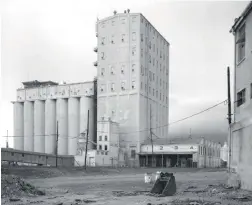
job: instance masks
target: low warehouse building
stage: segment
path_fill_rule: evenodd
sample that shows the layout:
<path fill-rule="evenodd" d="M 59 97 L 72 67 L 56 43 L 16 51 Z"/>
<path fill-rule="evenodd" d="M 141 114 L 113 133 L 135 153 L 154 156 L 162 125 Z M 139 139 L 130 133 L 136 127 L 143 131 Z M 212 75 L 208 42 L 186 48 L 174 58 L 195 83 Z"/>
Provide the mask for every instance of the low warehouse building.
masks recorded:
<path fill-rule="evenodd" d="M 221 147 L 220 143 L 212 142 L 203 138 L 198 139 L 174 139 L 173 141 L 169 141 L 169 143 L 153 143 L 153 150 L 152 148 L 152 144 L 146 143 L 141 146 L 141 152 L 139 153 L 140 163 L 140 167 L 195 167 L 199 168 L 210 167 L 220 167 L 220 151 Z"/>

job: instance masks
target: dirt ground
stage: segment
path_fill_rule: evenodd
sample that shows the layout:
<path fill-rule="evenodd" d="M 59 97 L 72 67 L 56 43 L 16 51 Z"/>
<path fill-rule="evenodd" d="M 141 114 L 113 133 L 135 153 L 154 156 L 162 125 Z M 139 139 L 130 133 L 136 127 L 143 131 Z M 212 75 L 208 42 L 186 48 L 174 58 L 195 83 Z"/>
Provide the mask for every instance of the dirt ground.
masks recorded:
<path fill-rule="evenodd" d="M 26 197 L 19 197 L 16 202 L 10 202 L 10 198 L 2 198 L 2 204 L 24 205 L 29 204 L 35 204 L 44 205 L 48 204 L 67 205 L 89 204 L 96 205 L 100 204 L 123 205 L 133 204 L 146 205 L 196 205 L 215 205 L 219 204 L 228 205 L 252 205 L 252 193 L 247 191 L 228 189 L 222 185 L 225 184 L 227 172 L 225 170 L 169 168 L 164 170 L 174 173 L 176 179 L 177 191 L 176 195 L 169 197 L 164 197 L 154 196 L 149 194 L 152 185 L 144 183 L 144 173 L 148 172 L 153 173 L 161 169 L 124 169 L 120 170 L 112 169 L 90 169 L 85 172 L 80 169 L 75 169 L 71 170 L 43 168 L 2 168 L 3 173 L 19 175 L 28 182 L 46 193 L 46 196 Z"/>

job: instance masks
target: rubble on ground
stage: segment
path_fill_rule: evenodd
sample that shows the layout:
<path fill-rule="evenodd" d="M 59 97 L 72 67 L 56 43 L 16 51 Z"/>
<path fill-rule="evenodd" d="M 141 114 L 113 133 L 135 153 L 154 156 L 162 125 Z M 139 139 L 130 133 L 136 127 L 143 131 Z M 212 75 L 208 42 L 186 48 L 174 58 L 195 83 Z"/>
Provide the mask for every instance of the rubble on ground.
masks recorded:
<path fill-rule="evenodd" d="M 190 186 L 186 189 L 179 193 L 178 194 L 182 195 L 183 193 L 185 194 L 188 192 L 195 194 L 199 197 L 210 197 L 215 198 L 221 200 L 230 200 L 240 202 L 247 202 L 251 201 L 252 203 L 252 192 L 250 191 L 243 190 L 232 187 L 227 187 L 226 185 L 222 184 L 217 184 L 213 185 L 209 185 L 205 187 Z"/>
<path fill-rule="evenodd" d="M 42 191 L 37 189 L 33 186 L 31 184 L 27 183 L 19 177 L 14 175 L 8 175 L 2 174 L 1 177 L 1 198 L 9 197 L 11 198 L 19 196 L 32 196 L 45 195 L 45 192 Z"/>

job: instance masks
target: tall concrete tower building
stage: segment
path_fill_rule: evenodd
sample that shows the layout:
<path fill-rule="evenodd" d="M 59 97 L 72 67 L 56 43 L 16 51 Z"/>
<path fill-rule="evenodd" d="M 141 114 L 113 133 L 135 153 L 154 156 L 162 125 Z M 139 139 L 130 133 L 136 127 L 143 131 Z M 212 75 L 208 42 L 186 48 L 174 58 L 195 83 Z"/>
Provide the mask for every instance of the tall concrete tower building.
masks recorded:
<path fill-rule="evenodd" d="M 97 21 L 96 28 L 97 46 L 94 50 L 98 55 L 98 60 L 94 64 L 97 68 L 97 81 L 98 85 L 97 90 L 97 119 L 102 121 L 107 119 L 119 123 L 120 131 L 120 147 L 125 150 L 125 160 L 129 163 L 137 163 L 138 159 L 137 154 L 140 150 L 140 146 L 146 139 L 150 139 L 151 129 L 153 133 L 153 139 L 160 138 L 166 138 L 168 134 L 169 98 L 169 43 L 141 13 L 130 13 L 129 10 L 122 13 L 118 13 L 114 12 L 114 15 Z M 97 129 L 97 137 L 106 135 L 106 132 Z"/>

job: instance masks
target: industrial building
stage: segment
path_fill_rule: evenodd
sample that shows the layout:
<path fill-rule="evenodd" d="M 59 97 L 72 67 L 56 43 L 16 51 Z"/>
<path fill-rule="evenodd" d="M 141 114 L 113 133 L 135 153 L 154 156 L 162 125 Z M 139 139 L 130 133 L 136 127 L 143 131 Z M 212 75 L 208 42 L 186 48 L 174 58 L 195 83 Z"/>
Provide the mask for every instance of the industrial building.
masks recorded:
<path fill-rule="evenodd" d="M 125 154 L 126 164 L 132 166 L 140 162 L 137 154 L 140 150 L 140 144 L 149 137 L 151 128 L 153 128 L 153 134 L 161 138 L 166 138 L 168 135 L 168 126 L 169 106 L 169 43 L 145 17 L 139 13 L 130 13 L 128 10 L 121 13 L 114 12 L 114 15 L 97 21 L 96 27 L 97 45 L 94 50 L 97 54 L 98 58 L 94 65 L 97 66 L 97 79 L 98 83 L 97 90 L 97 120 L 101 122 L 104 118 L 108 118 L 115 122 L 119 123 L 120 131 L 120 148 L 127 150 Z M 104 130 L 97 130 L 97 136 L 104 132 Z"/>
<path fill-rule="evenodd" d="M 77 155 L 77 144 L 79 136 L 87 131 L 87 121 L 88 109 L 90 113 L 89 118 L 89 136 L 90 140 L 95 141 L 96 137 L 95 125 L 96 121 L 95 94 L 95 82 L 90 82 L 70 84 L 60 84 L 50 81 L 46 82 L 32 81 L 23 83 L 23 88 L 17 90 L 17 98 L 14 103 L 14 149 L 31 152 L 35 152 L 51 154 L 56 154 L 56 142 L 59 155 Z M 94 147 L 90 142 L 89 149 Z"/>
<path fill-rule="evenodd" d="M 240 17 L 235 19 L 235 22 L 230 32 L 232 32 L 235 38 L 235 45 L 234 50 L 235 54 L 234 75 L 234 121 L 231 125 L 231 135 L 228 141 L 229 146 L 231 149 L 231 157 L 229 160 L 231 168 L 235 170 L 238 174 L 241 181 L 241 188 L 246 189 L 252 190 L 252 162 L 251 158 L 252 154 L 252 2 L 250 2 L 243 12 Z"/>
<path fill-rule="evenodd" d="M 164 143 L 160 142 L 160 140 L 156 142 L 153 146 L 148 142 L 147 142 L 141 146 L 141 150 L 139 154 L 140 156 L 140 166 L 145 167 L 193 167 L 197 168 L 218 167 L 221 165 L 220 154 L 221 147 L 220 143 L 216 143 L 206 139 L 202 138 L 198 139 L 187 138 L 179 138 L 171 140 L 169 143 Z"/>
<path fill-rule="evenodd" d="M 97 81 L 71 84 L 60 84 L 50 81 L 46 82 L 32 81 L 23 83 L 23 88 L 17 90 L 17 98 L 14 103 L 14 148 L 18 150 L 52 154 L 56 154 L 56 147 L 59 155 L 76 155 L 76 164 L 84 164 L 83 157 L 86 143 L 87 125 L 87 114 L 89 109 L 89 134 L 87 159 L 89 166 L 109 166 L 114 165 L 139 166 L 139 155 L 141 143 L 153 135 L 163 138 L 168 137 L 169 96 L 169 44 L 166 40 L 141 13 L 130 13 L 128 9 L 123 13 L 116 13 L 112 16 L 97 21 L 96 26 L 97 46 L 94 50 L 98 55 L 98 60 L 94 64 L 97 68 Z"/>

